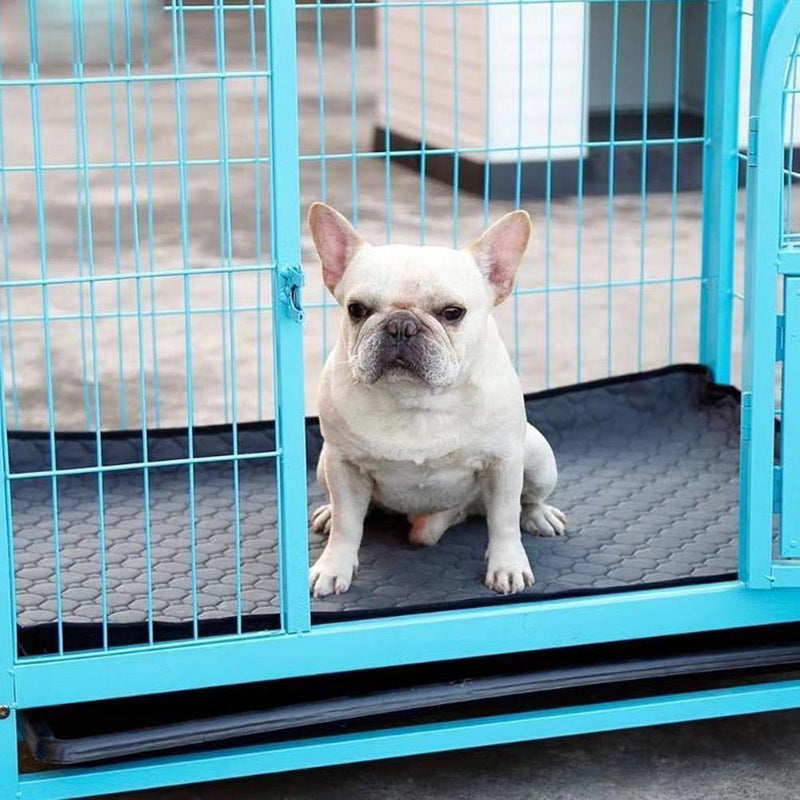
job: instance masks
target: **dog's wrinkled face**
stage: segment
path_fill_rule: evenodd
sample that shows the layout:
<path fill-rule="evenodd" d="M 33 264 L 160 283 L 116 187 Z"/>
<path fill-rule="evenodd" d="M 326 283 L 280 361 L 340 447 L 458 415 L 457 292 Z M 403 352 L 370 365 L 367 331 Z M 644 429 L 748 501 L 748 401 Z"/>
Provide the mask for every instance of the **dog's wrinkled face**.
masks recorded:
<path fill-rule="evenodd" d="M 464 250 L 397 245 L 369 246 L 337 211 L 321 203 L 314 203 L 309 214 L 309 224 L 322 264 L 324 281 L 344 310 L 343 339 L 355 379 L 366 384 L 414 381 L 438 390 L 456 385 L 480 349 L 491 308 L 507 296 L 513 285 L 514 275 L 530 236 L 530 219 L 524 212 L 512 212 L 488 229 L 480 239 Z"/>
<path fill-rule="evenodd" d="M 464 362 L 484 328 L 491 300 L 470 255 L 441 248 L 384 246 L 361 248 L 351 260 L 335 293 L 347 315 L 344 325 L 344 338 L 355 377 L 368 385 L 383 379 L 389 381 L 419 380 L 433 388 L 445 388 L 457 382 Z"/>

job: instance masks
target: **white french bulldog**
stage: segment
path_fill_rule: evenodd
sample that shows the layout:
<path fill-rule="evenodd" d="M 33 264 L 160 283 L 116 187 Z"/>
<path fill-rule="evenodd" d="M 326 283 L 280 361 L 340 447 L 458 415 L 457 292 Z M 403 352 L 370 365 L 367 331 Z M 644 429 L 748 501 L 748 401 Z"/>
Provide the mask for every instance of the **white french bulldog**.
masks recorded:
<path fill-rule="evenodd" d="M 411 526 L 409 537 L 414 545 L 434 545 L 449 528 L 473 513 L 487 516 L 486 586 L 502 594 L 516 593 L 535 581 L 519 530 L 546 536 L 563 535 L 567 519 L 560 510 L 544 503 L 556 485 L 557 471 L 553 450 L 539 431 L 527 422 L 520 383 L 490 311 L 508 296 L 531 233 L 531 219 L 524 210 L 509 213 L 486 230 L 472 245 L 462 251 L 438 246 L 368 245 L 341 214 L 324 203 L 313 203 L 309 213 L 310 230 L 321 261 L 324 283 L 345 311 L 337 343 L 326 362 L 321 378 L 319 413 L 324 443 L 317 469 L 318 482 L 331 500 L 312 513 L 311 530 L 330 533 L 324 551 L 310 571 L 310 588 L 315 597 L 347 592 L 356 570 L 365 517 L 371 505 L 407 515 Z"/>

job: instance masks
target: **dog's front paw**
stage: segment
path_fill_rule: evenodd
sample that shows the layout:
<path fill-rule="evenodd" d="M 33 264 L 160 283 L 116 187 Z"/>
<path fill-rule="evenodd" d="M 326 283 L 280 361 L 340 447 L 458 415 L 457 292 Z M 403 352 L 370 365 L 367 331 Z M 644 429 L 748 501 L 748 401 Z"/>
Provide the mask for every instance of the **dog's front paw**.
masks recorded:
<path fill-rule="evenodd" d="M 333 594 L 342 594 L 348 590 L 358 566 L 357 554 L 339 549 L 326 547 L 322 554 L 310 570 L 309 575 L 309 590 L 316 599 Z"/>
<path fill-rule="evenodd" d="M 485 580 L 485 585 L 490 589 L 504 595 L 517 593 L 534 584 L 534 578 L 528 557 L 520 540 L 512 542 L 507 542 L 500 545 L 489 545 L 487 552 L 487 568 Z"/>
<path fill-rule="evenodd" d="M 521 518 L 521 526 L 523 530 L 533 535 L 545 537 L 561 536 L 566 532 L 567 519 L 563 512 L 557 508 L 541 502 L 523 504 Z"/>

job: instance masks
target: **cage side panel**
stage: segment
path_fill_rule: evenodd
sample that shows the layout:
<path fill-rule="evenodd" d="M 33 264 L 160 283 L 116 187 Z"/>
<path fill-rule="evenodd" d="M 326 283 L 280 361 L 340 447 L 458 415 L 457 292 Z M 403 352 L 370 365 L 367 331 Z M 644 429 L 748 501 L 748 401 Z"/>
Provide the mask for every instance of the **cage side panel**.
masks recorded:
<path fill-rule="evenodd" d="M 711 368 L 718 383 L 729 383 L 732 340 L 734 261 L 734 245 L 737 231 L 736 214 L 739 178 L 738 141 L 738 102 L 739 70 L 741 59 L 741 19 L 738 13 L 738 2 L 714 3 L 709 13 L 708 64 L 705 119 L 709 136 L 704 166 L 703 247 L 703 272 L 704 280 L 701 297 L 701 327 L 700 360 Z"/>

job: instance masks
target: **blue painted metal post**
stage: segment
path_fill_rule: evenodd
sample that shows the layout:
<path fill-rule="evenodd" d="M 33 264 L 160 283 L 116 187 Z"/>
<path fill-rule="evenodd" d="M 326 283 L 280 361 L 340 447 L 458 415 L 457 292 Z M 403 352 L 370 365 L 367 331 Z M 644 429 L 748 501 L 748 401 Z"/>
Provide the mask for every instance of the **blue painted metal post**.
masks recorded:
<path fill-rule="evenodd" d="M 709 6 L 708 56 L 706 72 L 706 94 L 705 127 L 709 135 L 706 147 L 704 166 L 703 250 L 700 332 L 700 360 L 711 368 L 717 381 L 723 383 L 730 382 L 733 297 L 734 254 L 736 230 L 736 205 L 738 182 L 738 121 L 741 44 L 741 0 L 717 0 Z"/>
<path fill-rule="evenodd" d="M 309 630 L 310 624 L 310 608 L 308 581 L 307 510 L 302 311 L 298 309 L 300 285 L 302 281 L 301 254 L 296 33 L 295 4 L 286 0 L 268 3 L 267 35 L 270 63 L 270 135 L 271 139 L 272 247 L 274 266 L 272 289 L 276 429 L 280 453 L 278 457 L 280 592 L 283 626 L 289 632 Z"/>
<path fill-rule="evenodd" d="M 18 744 L 16 716 L 16 698 L 14 668 L 16 657 L 15 593 L 14 584 L 13 551 L 10 492 L 5 391 L 4 355 L 0 346 L 0 797 L 16 798 L 19 787 L 18 758 L 17 748 Z"/>
<path fill-rule="evenodd" d="M 800 277 L 786 276 L 784 290 L 785 342 L 783 377 L 783 409 L 781 430 L 782 492 L 781 509 L 781 554 L 785 557 L 800 557 Z"/>
<path fill-rule="evenodd" d="M 754 20 L 751 94 L 750 155 L 748 165 L 744 327 L 741 468 L 742 500 L 740 514 L 740 575 L 751 587 L 762 588 L 772 586 L 772 535 L 774 480 L 775 381 L 775 353 L 777 322 L 776 285 L 777 278 L 776 263 L 780 239 L 783 154 L 783 90 L 786 71 L 800 27 L 800 0 L 792 0 L 782 12 L 783 0 L 764 0 L 756 5 Z"/>

